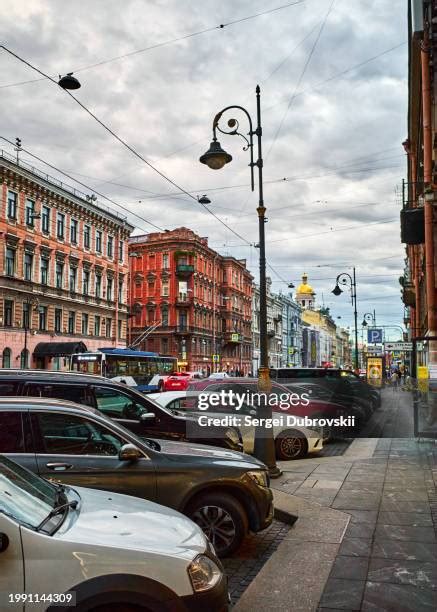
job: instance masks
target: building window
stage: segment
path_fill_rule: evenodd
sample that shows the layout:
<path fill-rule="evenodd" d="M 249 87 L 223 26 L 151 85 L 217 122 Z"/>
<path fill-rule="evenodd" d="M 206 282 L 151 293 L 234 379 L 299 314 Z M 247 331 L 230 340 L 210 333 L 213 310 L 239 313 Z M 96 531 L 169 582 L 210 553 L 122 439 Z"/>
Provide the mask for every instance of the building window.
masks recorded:
<path fill-rule="evenodd" d="M 118 301 L 119 303 L 123 303 L 123 286 L 124 282 L 123 281 L 123 277 L 119 278 L 118 291 Z"/>
<path fill-rule="evenodd" d="M 113 256 L 113 238 L 112 236 L 108 236 L 107 241 L 107 256 L 108 258 L 112 258 Z"/>
<path fill-rule="evenodd" d="M 102 278 L 101 274 L 96 274 L 95 281 L 95 296 L 98 298 L 102 297 L 101 296 L 102 282 Z"/>
<path fill-rule="evenodd" d="M 13 308 L 14 304 L 12 300 L 4 300 L 4 325 L 7 327 L 12 327 L 13 325 Z"/>
<path fill-rule="evenodd" d="M 3 351 L 2 356 L 2 367 L 5 368 L 10 368 L 11 366 L 11 349 L 6 347 Z"/>
<path fill-rule="evenodd" d="M 91 229 L 90 225 L 86 224 L 84 226 L 84 248 L 89 249 L 90 247 L 90 243 Z"/>
<path fill-rule="evenodd" d="M 31 304 L 27 301 L 22 303 L 22 327 L 26 330 L 30 329 L 31 323 L 30 315 L 31 311 Z"/>
<path fill-rule="evenodd" d="M 168 326 L 168 308 L 166 307 L 162 307 L 161 310 L 161 325 L 164 326 Z"/>
<path fill-rule="evenodd" d="M 7 215 L 10 220 L 16 220 L 17 218 L 17 205 L 18 197 L 17 193 L 10 191 L 8 191 L 7 200 Z"/>
<path fill-rule="evenodd" d="M 25 349 L 23 349 L 20 354 L 20 367 L 21 369 L 25 369 L 29 368 L 29 350 Z"/>
<path fill-rule="evenodd" d="M 162 257 L 162 265 L 163 269 L 168 269 L 169 267 L 169 255 L 167 254 L 163 254 Z"/>
<path fill-rule="evenodd" d="M 112 319 L 110 318 L 106 318 L 106 338 L 111 338 L 112 332 Z"/>
<path fill-rule="evenodd" d="M 50 209 L 48 206 L 44 205 L 43 207 L 42 205 L 41 224 L 41 228 L 43 233 L 49 234 L 50 232 Z"/>
<path fill-rule="evenodd" d="M 59 371 L 61 368 L 61 358 L 59 357 L 54 357 L 53 360 L 53 370 L 55 371 Z"/>
<path fill-rule="evenodd" d="M 98 253 L 102 253 L 102 231 L 98 230 L 96 230 L 96 252 Z"/>
<path fill-rule="evenodd" d="M 32 281 L 33 269 L 33 253 L 25 252 L 24 257 L 24 279 L 28 281 Z"/>
<path fill-rule="evenodd" d="M 56 264 L 56 288 L 61 289 L 63 288 L 63 278 L 64 264 L 61 262 L 57 261 Z"/>
<path fill-rule="evenodd" d="M 89 295 L 90 274 L 90 271 L 88 270 L 83 270 L 83 294 L 85 295 Z"/>
<path fill-rule="evenodd" d="M 77 279 L 77 268 L 74 266 L 70 266 L 69 281 L 69 288 L 71 292 L 72 292 L 76 291 Z"/>
<path fill-rule="evenodd" d="M 39 331 L 46 331 L 47 329 L 47 315 L 48 307 L 46 306 L 40 306 L 39 309 Z"/>
<path fill-rule="evenodd" d="M 123 262 L 124 256 L 124 242 L 120 240 L 119 241 L 119 251 L 118 255 L 120 263 L 121 262 Z"/>
<path fill-rule="evenodd" d="M 56 333 L 62 333 L 62 309 L 58 308 L 55 308 L 54 327 L 55 334 Z"/>
<path fill-rule="evenodd" d="M 94 335 L 96 336 L 100 336 L 100 330 L 101 320 L 100 316 L 96 315 L 94 319 Z"/>
<path fill-rule="evenodd" d="M 81 329 L 81 333 L 84 335 L 88 335 L 89 315 L 86 313 L 82 313 Z"/>
<path fill-rule="evenodd" d="M 68 318 L 68 333 L 70 334 L 74 334 L 75 332 L 75 315 L 76 315 L 75 311 L 69 311 Z"/>
<path fill-rule="evenodd" d="M 167 338 L 163 338 L 161 342 L 161 350 L 164 355 L 168 354 L 168 340 Z"/>
<path fill-rule="evenodd" d="M 5 274 L 8 276 L 14 276 L 15 274 L 15 261 L 16 253 L 15 249 L 13 249 L 8 247 L 7 249 L 6 247 L 5 269 Z"/>
<path fill-rule="evenodd" d="M 113 299 L 113 279 L 110 277 L 108 277 L 107 280 L 106 295 L 106 299 L 109 301 Z"/>
<path fill-rule="evenodd" d="M 121 339 L 122 339 L 123 333 L 123 322 L 120 318 L 118 321 L 118 338 Z"/>
<path fill-rule="evenodd" d="M 40 272 L 41 284 L 43 285 L 47 285 L 48 283 L 49 269 L 49 259 L 45 258 L 41 258 L 40 265 Z"/>
<path fill-rule="evenodd" d="M 26 199 L 25 212 L 25 222 L 27 226 L 33 228 L 34 226 L 35 207 L 35 203 L 34 201 L 30 199 Z"/>
<path fill-rule="evenodd" d="M 76 219 L 71 219 L 70 226 L 70 242 L 73 244 L 77 244 L 77 240 L 78 222 Z"/>
<path fill-rule="evenodd" d="M 163 282 L 162 284 L 161 291 L 161 295 L 164 297 L 168 297 L 169 293 L 169 286 L 168 282 Z"/>
<path fill-rule="evenodd" d="M 62 240 L 64 239 L 65 229 L 65 215 L 61 213 L 57 212 L 57 238 Z"/>

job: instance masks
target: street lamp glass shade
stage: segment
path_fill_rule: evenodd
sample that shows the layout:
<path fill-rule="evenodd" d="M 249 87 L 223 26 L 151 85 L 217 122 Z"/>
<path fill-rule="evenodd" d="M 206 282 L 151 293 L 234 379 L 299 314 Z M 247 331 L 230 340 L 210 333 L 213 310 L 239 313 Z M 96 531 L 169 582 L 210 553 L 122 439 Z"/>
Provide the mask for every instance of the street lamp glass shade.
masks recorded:
<path fill-rule="evenodd" d="M 364 319 L 363 318 L 362 326 L 365 326 L 363 327 L 367 326 L 367 321 Z"/>
<path fill-rule="evenodd" d="M 232 156 L 222 149 L 220 143 L 216 141 L 211 142 L 209 150 L 200 157 L 199 160 L 201 163 L 206 164 L 209 168 L 214 169 L 221 169 L 224 165 L 228 163 L 232 160 Z"/>
<path fill-rule="evenodd" d="M 211 201 L 205 194 L 199 198 L 198 199 L 199 203 L 203 205 L 206 205 L 211 204 Z"/>
<path fill-rule="evenodd" d="M 75 90 L 80 88 L 81 86 L 80 82 L 71 74 L 73 73 L 68 73 L 68 74 L 64 76 L 59 78 L 58 85 L 62 88 L 68 90 Z"/>
<path fill-rule="evenodd" d="M 339 296 L 342 292 L 342 291 L 338 284 L 337 284 L 333 290 L 332 291 L 332 292 L 335 296 Z"/>

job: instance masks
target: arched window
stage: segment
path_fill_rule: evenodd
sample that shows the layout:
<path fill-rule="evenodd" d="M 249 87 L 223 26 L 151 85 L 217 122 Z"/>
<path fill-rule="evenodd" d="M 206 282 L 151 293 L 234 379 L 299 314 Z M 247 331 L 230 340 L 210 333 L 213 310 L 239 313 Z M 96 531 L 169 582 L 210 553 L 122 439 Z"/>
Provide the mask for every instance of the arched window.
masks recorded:
<path fill-rule="evenodd" d="M 25 369 L 29 368 L 29 352 L 27 349 L 23 349 L 21 352 L 20 357 L 20 367 L 21 369 Z"/>
<path fill-rule="evenodd" d="M 11 349 L 6 347 L 3 351 L 2 356 L 2 367 L 5 368 L 10 368 L 11 366 Z"/>

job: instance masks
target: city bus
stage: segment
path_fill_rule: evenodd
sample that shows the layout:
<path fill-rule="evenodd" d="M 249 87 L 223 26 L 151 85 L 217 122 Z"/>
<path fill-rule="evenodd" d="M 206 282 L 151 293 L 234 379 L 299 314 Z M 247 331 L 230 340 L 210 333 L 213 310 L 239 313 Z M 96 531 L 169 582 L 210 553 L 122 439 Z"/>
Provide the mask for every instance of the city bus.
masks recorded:
<path fill-rule="evenodd" d="M 165 379 L 177 371 L 177 357 L 162 356 L 157 353 L 127 349 L 100 348 L 96 351 L 89 351 L 71 355 L 70 370 L 82 373 L 100 375 L 115 381 L 124 383 L 135 388 L 139 391 L 147 392 L 158 391 L 162 388 Z"/>

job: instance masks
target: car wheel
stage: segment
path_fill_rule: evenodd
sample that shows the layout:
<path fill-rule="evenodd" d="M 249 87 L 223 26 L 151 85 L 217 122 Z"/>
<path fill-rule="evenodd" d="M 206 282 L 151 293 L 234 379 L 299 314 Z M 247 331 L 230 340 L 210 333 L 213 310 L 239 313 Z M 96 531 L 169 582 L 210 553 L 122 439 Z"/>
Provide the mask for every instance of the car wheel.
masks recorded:
<path fill-rule="evenodd" d="M 281 460 L 299 459 L 307 455 L 308 449 L 308 443 L 305 437 L 297 436 L 295 431 L 282 431 L 277 437 L 275 441 L 276 457 Z"/>
<path fill-rule="evenodd" d="M 185 513 L 200 527 L 211 542 L 218 556 L 223 557 L 228 556 L 237 550 L 245 537 L 248 530 L 248 523 L 246 513 L 243 507 L 238 500 L 228 494 L 217 494 L 211 493 L 200 496 L 191 503 Z"/>

